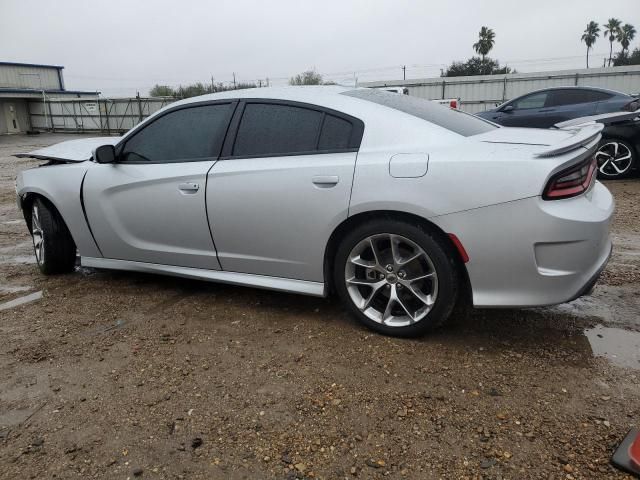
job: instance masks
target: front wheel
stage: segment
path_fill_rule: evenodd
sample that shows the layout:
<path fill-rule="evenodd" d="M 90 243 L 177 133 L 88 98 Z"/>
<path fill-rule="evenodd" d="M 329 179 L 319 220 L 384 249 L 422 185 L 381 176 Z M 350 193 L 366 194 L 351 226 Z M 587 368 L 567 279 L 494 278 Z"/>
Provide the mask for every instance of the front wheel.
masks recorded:
<path fill-rule="evenodd" d="M 615 139 L 603 139 L 595 154 L 598 167 L 598 177 L 602 179 L 618 179 L 627 177 L 631 172 L 634 165 L 635 157 L 633 148 L 627 142 Z"/>
<path fill-rule="evenodd" d="M 448 248 L 439 237 L 417 226 L 397 220 L 385 219 L 361 225 L 348 234 L 338 248 L 334 266 L 334 285 L 342 301 L 351 313 L 364 325 L 383 334 L 405 337 L 418 336 L 441 325 L 449 316 L 457 300 L 458 282 L 455 263 Z"/>
<path fill-rule="evenodd" d="M 35 199 L 31 208 L 31 230 L 36 261 L 41 272 L 45 274 L 53 274 L 70 272 L 74 269 L 76 254 L 76 247 L 69 231 L 62 218 L 53 206 L 40 199 Z"/>

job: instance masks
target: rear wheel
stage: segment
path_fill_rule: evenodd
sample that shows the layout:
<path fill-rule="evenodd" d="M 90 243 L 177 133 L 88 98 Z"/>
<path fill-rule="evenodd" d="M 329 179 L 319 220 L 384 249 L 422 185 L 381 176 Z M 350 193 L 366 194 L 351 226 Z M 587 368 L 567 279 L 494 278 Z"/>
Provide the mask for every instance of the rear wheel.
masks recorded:
<path fill-rule="evenodd" d="M 602 179 L 612 179 L 625 178 L 631 173 L 635 160 L 633 147 L 626 142 L 615 139 L 603 139 L 595 155 L 598 166 L 598 177 Z"/>
<path fill-rule="evenodd" d="M 62 218 L 53 206 L 40 199 L 35 199 L 31 208 L 31 227 L 34 250 L 38 266 L 42 273 L 49 274 L 65 273 L 72 271 L 75 265 L 76 251 L 76 246 Z"/>
<path fill-rule="evenodd" d="M 388 219 L 375 221 L 359 226 L 346 236 L 337 251 L 334 268 L 334 283 L 337 292 L 344 304 L 355 317 L 366 326 L 383 334 L 406 337 L 420 335 L 441 325 L 449 316 L 457 300 L 458 282 L 455 263 L 446 247 L 438 237 L 420 227 L 400 221 Z"/>

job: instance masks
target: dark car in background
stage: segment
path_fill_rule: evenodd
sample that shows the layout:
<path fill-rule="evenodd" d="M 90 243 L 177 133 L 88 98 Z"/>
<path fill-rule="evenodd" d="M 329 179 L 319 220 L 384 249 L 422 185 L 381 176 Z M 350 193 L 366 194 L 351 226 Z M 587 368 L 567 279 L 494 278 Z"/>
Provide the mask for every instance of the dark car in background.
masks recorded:
<path fill-rule="evenodd" d="M 598 177 L 614 179 L 628 177 L 639 165 L 636 160 L 640 155 L 640 109 L 636 112 L 619 112 L 579 118 L 559 123 L 554 127 L 561 128 L 568 128 L 586 123 L 594 122 L 603 124 L 602 137 L 599 147 L 595 154 L 598 166 Z"/>
<path fill-rule="evenodd" d="M 532 92 L 509 101 L 491 110 L 476 114 L 481 117 L 504 126 L 516 127 L 549 128 L 558 123 L 576 118 L 621 111 L 634 111 L 640 107 L 640 100 L 629 95 L 609 90 L 590 87 L 557 87 Z"/>
<path fill-rule="evenodd" d="M 590 117 L 611 113 L 622 112 L 640 112 L 640 99 L 620 92 L 592 87 L 557 87 L 532 92 L 504 103 L 492 110 L 477 113 L 478 116 L 504 126 L 512 127 L 551 128 L 555 125 L 577 118 Z M 640 154 L 640 122 L 633 119 L 628 119 L 624 121 L 606 122 L 602 135 L 602 140 L 596 154 L 600 178 L 622 178 L 631 174 L 637 167 Z"/>

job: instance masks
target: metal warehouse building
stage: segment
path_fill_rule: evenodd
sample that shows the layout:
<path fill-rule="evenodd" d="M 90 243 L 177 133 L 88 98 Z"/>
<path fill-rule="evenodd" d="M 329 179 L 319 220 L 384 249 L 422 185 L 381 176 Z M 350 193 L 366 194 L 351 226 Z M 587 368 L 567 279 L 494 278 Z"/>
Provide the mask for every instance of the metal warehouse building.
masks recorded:
<path fill-rule="evenodd" d="M 64 88 L 63 66 L 31 64 L 7 62 L 0 62 L 0 134 L 22 133 L 32 130 L 30 104 L 39 103 L 43 108 L 45 120 L 47 116 L 47 104 L 51 99 L 76 98 L 96 98 L 98 92 L 74 91 L 69 91 Z"/>

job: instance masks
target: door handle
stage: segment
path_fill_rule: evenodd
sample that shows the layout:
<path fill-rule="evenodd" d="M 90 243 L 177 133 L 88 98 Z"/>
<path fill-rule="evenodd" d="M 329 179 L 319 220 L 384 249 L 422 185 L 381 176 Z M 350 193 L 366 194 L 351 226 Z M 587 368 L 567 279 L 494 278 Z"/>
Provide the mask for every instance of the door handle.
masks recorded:
<path fill-rule="evenodd" d="M 182 192 L 187 193 L 196 193 L 199 189 L 199 185 L 198 183 L 190 182 L 186 182 L 178 185 L 178 189 Z"/>
<path fill-rule="evenodd" d="M 339 181 L 339 176 L 326 175 L 328 176 L 314 176 L 312 179 L 313 184 L 319 188 L 330 188 L 336 185 Z"/>

